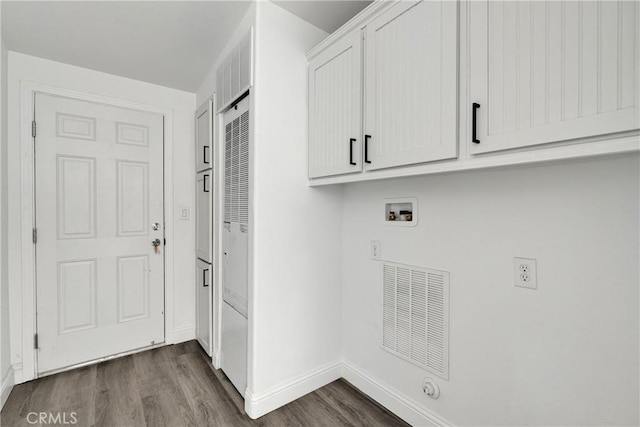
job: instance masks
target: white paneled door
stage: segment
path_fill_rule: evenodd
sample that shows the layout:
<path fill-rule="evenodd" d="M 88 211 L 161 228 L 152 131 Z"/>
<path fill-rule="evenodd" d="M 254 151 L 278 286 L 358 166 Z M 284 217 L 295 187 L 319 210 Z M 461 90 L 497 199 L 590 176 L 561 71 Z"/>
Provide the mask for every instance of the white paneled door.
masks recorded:
<path fill-rule="evenodd" d="M 38 93 L 35 100 L 37 132 L 35 143 L 37 295 L 38 371 L 43 373 L 164 342 L 163 116 L 156 114 Z"/>

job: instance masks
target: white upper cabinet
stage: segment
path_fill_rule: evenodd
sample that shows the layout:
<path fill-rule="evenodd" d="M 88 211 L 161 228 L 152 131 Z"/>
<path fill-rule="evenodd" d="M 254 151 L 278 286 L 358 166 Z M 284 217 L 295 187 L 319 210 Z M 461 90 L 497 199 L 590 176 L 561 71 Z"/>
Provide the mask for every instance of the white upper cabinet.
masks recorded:
<path fill-rule="evenodd" d="M 361 141 L 362 106 L 361 101 L 362 72 L 361 57 L 362 36 L 360 31 L 354 31 L 311 59 L 309 66 L 309 178 L 329 176 L 362 171 Z"/>
<path fill-rule="evenodd" d="M 213 131 L 212 108 L 212 100 L 207 100 L 197 111 L 195 117 L 196 122 L 195 126 L 196 136 L 196 171 L 198 172 L 212 168 L 212 141 Z"/>
<path fill-rule="evenodd" d="M 397 2 L 376 2 L 359 17 L 360 21 L 348 24 L 352 30 L 343 32 L 332 41 L 310 53 L 309 76 L 309 178 L 319 178 L 423 163 L 457 157 L 458 3 L 449 1 L 401 1 Z"/>
<path fill-rule="evenodd" d="M 457 2 L 445 1 L 401 1 L 367 23 L 365 31 L 365 93 L 364 158 L 366 171 L 452 158 L 457 157 Z"/>
<path fill-rule="evenodd" d="M 634 130 L 639 128 L 638 19 L 640 4 L 634 1 L 492 1 L 469 1 L 470 33 L 470 114 L 476 118 L 470 121 L 476 142 L 469 141 L 470 153 L 475 154 Z"/>

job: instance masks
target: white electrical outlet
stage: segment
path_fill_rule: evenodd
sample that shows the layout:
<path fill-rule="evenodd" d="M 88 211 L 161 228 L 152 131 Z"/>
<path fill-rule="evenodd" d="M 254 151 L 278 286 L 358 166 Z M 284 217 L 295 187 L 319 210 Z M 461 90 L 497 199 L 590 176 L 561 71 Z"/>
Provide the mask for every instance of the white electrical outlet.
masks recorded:
<path fill-rule="evenodd" d="M 536 260 L 529 258 L 522 258 L 514 257 L 514 286 L 532 289 L 537 289 L 537 275 Z"/>
<path fill-rule="evenodd" d="M 381 245 L 380 241 L 371 241 L 370 246 L 370 255 L 371 259 L 376 260 L 380 260 L 381 258 Z"/>

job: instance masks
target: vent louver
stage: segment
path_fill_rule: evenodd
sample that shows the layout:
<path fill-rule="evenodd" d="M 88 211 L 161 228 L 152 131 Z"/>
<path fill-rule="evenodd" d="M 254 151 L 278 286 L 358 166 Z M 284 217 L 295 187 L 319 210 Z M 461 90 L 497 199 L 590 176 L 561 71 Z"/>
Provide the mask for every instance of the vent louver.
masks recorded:
<path fill-rule="evenodd" d="M 231 146 L 232 142 L 232 123 L 228 123 L 225 127 L 225 161 L 224 174 L 225 178 L 224 207 L 224 222 L 229 223 L 231 222 L 231 212 L 232 178 L 232 168 L 231 166 L 232 162 L 231 158 L 232 154 L 232 150 Z"/>
<path fill-rule="evenodd" d="M 449 345 L 448 341 L 449 295 L 449 272 L 384 262 L 382 276 L 383 286 L 382 347 L 386 350 L 448 380 L 448 357 Z"/>
<path fill-rule="evenodd" d="M 225 179 L 224 210 L 224 222 L 229 223 L 237 223 L 244 226 L 248 225 L 249 179 L 249 111 L 245 111 L 239 116 L 229 122 L 225 127 L 225 168 L 224 175 Z"/>

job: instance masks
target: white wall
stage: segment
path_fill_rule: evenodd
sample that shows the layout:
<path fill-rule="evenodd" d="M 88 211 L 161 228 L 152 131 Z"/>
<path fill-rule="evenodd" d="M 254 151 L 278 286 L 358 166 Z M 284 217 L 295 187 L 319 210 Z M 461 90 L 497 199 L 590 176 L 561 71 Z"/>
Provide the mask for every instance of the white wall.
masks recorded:
<path fill-rule="evenodd" d="M 21 232 L 22 218 L 30 212 L 22 212 L 22 200 L 31 195 L 22 193 L 20 183 L 21 174 L 20 81 L 33 82 L 64 89 L 93 94 L 173 110 L 173 125 L 172 170 L 165 171 L 172 174 L 172 183 L 173 210 L 167 213 L 168 224 L 173 230 L 174 241 L 168 240 L 167 254 L 173 257 L 174 268 L 169 286 L 173 286 L 173 305 L 165 310 L 170 322 L 166 334 L 168 339 L 175 342 L 195 338 L 195 298 L 194 294 L 195 270 L 194 228 L 191 220 L 185 221 L 178 220 L 181 207 L 189 207 L 194 218 L 195 187 L 193 183 L 194 173 L 193 115 L 195 110 L 195 95 L 181 91 L 12 52 L 9 52 L 9 233 L 8 237 L 9 245 L 12 352 L 12 362 L 19 371 L 23 361 L 23 344 L 22 311 Z"/>
<path fill-rule="evenodd" d="M 8 52 L 2 36 L 1 25 L 1 3 L 0 6 L 0 408 L 2 407 L 13 385 L 13 374 L 11 368 L 9 295 L 8 266 L 8 249 L 7 240 L 8 224 L 7 207 L 8 203 L 7 156 L 7 136 L 8 132 L 7 125 L 7 93 L 8 71 Z"/>
<path fill-rule="evenodd" d="M 639 401 L 638 378 L 639 295 L 639 158 L 632 156 L 532 167 L 379 181 L 345 186 L 343 211 L 343 358 L 372 378 L 399 392 L 403 399 L 456 425 L 638 425 Z M 369 259 L 369 241 L 381 240 L 383 259 L 450 271 L 451 275 L 450 314 L 450 381 L 437 380 L 442 392 L 438 401 L 427 398 L 421 391 L 422 378 L 430 374 L 380 349 L 381 288 L 378 262 Z M 383 225 L 383 198 L 410 196 L 418 198 L 420 215 L 416 228 Z M 513 286 L 513 256 L 537 258 L 538 290 L 519 289 Z"/>
<path fill-rule="evenodd" d="M 257 2 L 255 87 L 253 92 L 254 122 L 252 217 L 253 253 L 249 290 L 249 367 L 248 392 L 245 407 L 250 416 L 258 416 L 311 390 L 333 375 L 332 366 L 340 360 L 341 350 L 341 188 L 311 188 L 307 186 L 307 62 L 304 53 L 325 37 L 325 33 L 270 2 Z"/>

